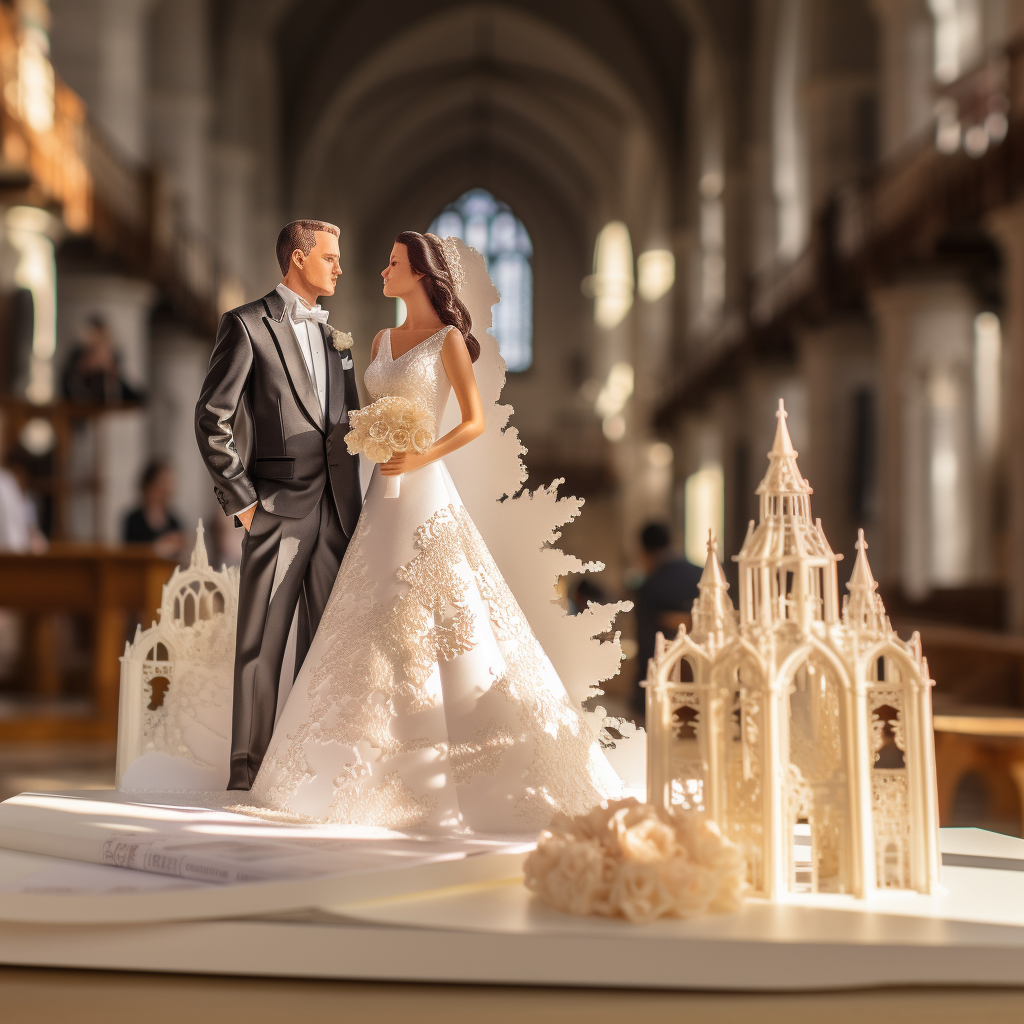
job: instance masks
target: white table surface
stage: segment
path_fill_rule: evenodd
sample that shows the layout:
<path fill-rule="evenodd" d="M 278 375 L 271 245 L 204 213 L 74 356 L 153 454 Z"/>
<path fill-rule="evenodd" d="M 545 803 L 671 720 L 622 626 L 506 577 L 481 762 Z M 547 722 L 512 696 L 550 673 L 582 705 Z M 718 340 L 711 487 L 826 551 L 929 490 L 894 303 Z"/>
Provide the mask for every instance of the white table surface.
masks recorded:
<path fill-rule="evenodd" d="M 975 830 L 942 830 L 944 895 L 890 894 L 866 904 L 845 896 L 796 897 L 780 905 L 750 900 L 740 913 L 635 927 L 624 922 L 565 916 L 537 905 L 518 881 L 483 882 L 427 895 L 344 904 L 303 894 L 304 908 L 225 920 L 63 924 L 0 922 L 0 963 L 10 965 L 290 977 L 528 985 L 724 990 L 821 990 L 889 985 L 1024 985 L 1024 841 Z M 55 859 L 0 851 L 0 886 L 44 869 L 67 865 Z"/>

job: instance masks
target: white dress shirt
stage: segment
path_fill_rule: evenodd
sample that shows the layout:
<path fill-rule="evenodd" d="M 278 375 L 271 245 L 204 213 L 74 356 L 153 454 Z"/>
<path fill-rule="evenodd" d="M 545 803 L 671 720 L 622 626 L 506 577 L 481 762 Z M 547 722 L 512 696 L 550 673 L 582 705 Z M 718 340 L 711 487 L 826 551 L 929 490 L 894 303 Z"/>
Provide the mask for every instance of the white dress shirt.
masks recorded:
<path fill-rule="evenodd" d="M 306 319 L 296 320 L 291 316 L 297 302 L 309 308 L 300 296 L 281 282 L 275 289 L 285 302 L 286 316 L 303 358 L 312 383 L 316 392 L 323 420 L 326 424 L 326 392 L 327 372 L 325 351 L 322 332 L 317 321 Z M 258 502 L 254 502 L 236 514 L 241 515 L 254 508 Z"/>
<path fill-rule="evenodd" d="M 276 291 L 285 300 L 286 315 L 303 357 L 312 382 L 316 391 L 322 416 L 326 417 L 326 384 L 327 370 L 323 336 L 317 321 L 306 319 L 293 319 L 292 312 L 297 304 L 310 308 L 299 295 L 282 283 L 276 286 Z"/>

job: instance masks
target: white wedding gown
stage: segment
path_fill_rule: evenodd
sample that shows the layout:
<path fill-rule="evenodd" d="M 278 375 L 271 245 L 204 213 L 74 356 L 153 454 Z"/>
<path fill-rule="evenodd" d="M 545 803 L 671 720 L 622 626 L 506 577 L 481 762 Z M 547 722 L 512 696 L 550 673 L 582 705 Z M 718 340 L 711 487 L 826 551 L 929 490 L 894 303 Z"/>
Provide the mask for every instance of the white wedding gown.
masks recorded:
<path fill-rule="evenodd" d="M 390 827 L 515 832 L 543 827 L 557 810 L 576 815 L 621 792 L 621 784 L 541 647 L 464 506 L 443 460 L 403 475 L 399 498 L 384 497 L 385 480 L 375 467 L 360 517 L 312 646 L 292 688 L 251 793 L 252 801 L 298 819 Z M 432 411 L 439 425 L 451 388 L 440 357 L 447 327 L 394 360 L 388 330 L 363 378 L 372 400 L 396 394 Z"/>

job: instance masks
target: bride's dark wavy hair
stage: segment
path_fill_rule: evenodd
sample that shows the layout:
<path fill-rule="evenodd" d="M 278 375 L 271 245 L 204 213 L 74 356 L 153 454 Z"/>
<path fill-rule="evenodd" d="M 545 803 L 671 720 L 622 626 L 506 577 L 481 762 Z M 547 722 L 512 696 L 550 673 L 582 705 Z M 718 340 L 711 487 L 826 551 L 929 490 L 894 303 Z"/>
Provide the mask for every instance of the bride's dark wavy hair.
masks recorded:
<path fill-rule="evenodd" d="M 413 271 L 424 275 L 423 282 L 430 302 L 442 323 L 456 327 L 463 336 L 471 361 L 475 362 L 480 355 L 480 344 L 471 332 L 472 318 L 466 306 L 458 297 L 450 271 L 439 243 L 428 236 L 415 231 L 403 231 L 396 237 L 395 241 L 406 246 L 411 267 Z"/>

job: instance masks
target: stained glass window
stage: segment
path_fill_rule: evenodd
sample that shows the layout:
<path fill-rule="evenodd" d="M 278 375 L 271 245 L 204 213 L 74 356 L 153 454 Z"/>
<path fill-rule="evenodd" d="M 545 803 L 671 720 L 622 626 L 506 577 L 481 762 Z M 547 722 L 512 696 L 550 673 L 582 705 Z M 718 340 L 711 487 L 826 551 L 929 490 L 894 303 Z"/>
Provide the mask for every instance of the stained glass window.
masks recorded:
<path fill-rule="evenodd" d="M 533 253 L 532 242 L 525 227 L 508 206 L 483 189 L 472 189 L 444 208 L 427 229 L 440 237 L 453 236 L 460 238 L 485 256 L 490 275 L 501 296 L 501 302 L 493 307 L 493 325 L 491 331 L 498 341 L 500 350 L 510 372 L 522 372 L 532 364 L 532 326 L 533 298 L 531 257 Z"/>

